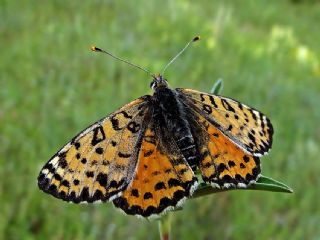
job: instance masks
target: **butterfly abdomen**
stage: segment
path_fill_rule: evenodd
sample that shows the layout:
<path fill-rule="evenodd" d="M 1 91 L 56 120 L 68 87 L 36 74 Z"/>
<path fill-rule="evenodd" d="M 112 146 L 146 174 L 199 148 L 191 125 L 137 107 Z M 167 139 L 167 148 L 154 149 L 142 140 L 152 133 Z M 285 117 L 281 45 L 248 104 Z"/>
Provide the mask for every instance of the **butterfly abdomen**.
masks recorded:
<path fill-rule="evenodd" d="M 197 165 L 197 151 L 194 139 L 188 122 L 186 116 L 186 112 L 184 106 L 182 105 L 177 97 L 177 94 L 172 90 L 168 88 L 162 88 L 156 90 L 154 96 L 156 102 L 155 107 L 155 111 L 154 117 L 161 118 L 162 122 L 161 127 L 165 127 L 168 132 L 172 135 L 180 151 L 183 155 L 192 169 L 194 169 Z"/>

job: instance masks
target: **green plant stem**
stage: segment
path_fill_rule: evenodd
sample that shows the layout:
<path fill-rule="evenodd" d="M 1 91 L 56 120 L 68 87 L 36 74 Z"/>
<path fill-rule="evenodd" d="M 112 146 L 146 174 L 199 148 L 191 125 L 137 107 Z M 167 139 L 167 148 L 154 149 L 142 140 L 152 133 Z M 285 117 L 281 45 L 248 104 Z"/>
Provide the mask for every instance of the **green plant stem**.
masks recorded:
<path fill-rule="evenodd" d="M 160 239 L 163 240 L 169 240 L 170 238 L 171 231 L 172 213 L 169 212 L 160 218 L 158 223 L 159 229 Z"/>

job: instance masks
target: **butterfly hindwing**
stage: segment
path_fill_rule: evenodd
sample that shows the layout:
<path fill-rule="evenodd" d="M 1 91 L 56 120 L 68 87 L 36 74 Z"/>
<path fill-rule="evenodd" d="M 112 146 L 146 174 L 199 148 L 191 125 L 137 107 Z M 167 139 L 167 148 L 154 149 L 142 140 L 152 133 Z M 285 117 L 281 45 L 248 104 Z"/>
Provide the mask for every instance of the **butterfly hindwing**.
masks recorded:
<path fill-rule="evenodd" d="M 235 100 L 215 95 L 212 95 L 194 90 L 178 88 L 179 96 L 185 103 L 193 107 L 226 136 L 232 140 L 237 145 L 249 153 L 253 154 L 255 156 L 261 156 L 267 153 L 271 147 L 272 143 L 273 128 L 269 119 L 260 112 L 236 101 Z"/>
<path fill-rule="evenodd" d="M 144 129 L 144 119 L 148 109 L 148 103 L 149 96 L 144 96 L 131 102 L 105 118 L 97 122 L 79 134 L 70 142 L 51 158 L 41 171 L 38 178 L 38 186 L 45 192 L 49 193 L 58 198 L 77 203 L 82 202 L 105 201 L 109 201 L 119 196 L 132 180 L 136 166 L 136 161 Z"/>
<path fill-rule="evenodd" d="M 201 115 L 194 110 L 188 109 L 188 115 L 189 121 L 192 127 L 198 148 L 199 156 L 199 167 L 203 180 L 215 187 L 222 188 L 238 187 L 242 188 L 255 181 L 258 177 L 261 171 L 259 158 L 245 152 L 231 141 L 219 130 Z"/>
<path fill-rule="evenodd" d="M 122 196 L 114 200 L 114 204 L 128 214 L 139 215 L 146 217 L 159 214 L 175 207 L 181 203 L 185 198 L 191 195 L 197 184 L 197 180 L 188 164 L 170 135 L 161 129 L 160 125 L 151 121 L 144 135 L 141 146 L 138 159 L 138 163 L 134 179 L 130 186 L 125 190 Z"/>

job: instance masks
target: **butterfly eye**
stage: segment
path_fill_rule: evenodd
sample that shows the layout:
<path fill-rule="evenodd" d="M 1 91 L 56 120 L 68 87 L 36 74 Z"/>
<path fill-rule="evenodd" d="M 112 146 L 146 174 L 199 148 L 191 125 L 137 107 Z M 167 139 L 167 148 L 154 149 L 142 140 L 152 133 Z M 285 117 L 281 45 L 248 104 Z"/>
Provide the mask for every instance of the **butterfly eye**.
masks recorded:
<path fill-rule="evenodd" d="M 150 84 L 150 88 L 154 90 L 157 86 L 157 84 L 156 80 L 153 80 Z"/>

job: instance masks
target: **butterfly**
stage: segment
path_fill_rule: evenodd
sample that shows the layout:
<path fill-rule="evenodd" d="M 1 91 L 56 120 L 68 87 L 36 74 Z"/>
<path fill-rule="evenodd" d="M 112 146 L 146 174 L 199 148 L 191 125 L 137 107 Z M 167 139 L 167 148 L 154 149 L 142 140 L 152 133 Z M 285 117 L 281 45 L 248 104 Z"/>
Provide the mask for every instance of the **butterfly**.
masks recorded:
<path fill-rule="evenodd" d="M 41 190 L 65 201 L 77 203 L 85 202 L 90 203 L 100 201 L 105 202 L 112 201 L 115 207 L 122 209 L 126 214 L 148 217 L 160 214 L 180 206 L 197 188 L 199 179 L 194 172 L 199 170 L 202 180 L 216 188 L 245 188 L 258 179 L 261 171 L 259 158 L 268 152 L 272 144 L 273 127 L 270 121 L 264 114 L 233 99 L 189 89 L 179 88 L 173 89 L 169 88 L 167 80 L 160 74 L 154 76 L 150 85 L 153 91 L 153 95 L 146 95 L 136 99 L 93 124 L 76 136 L 53 156 L 43 167 L 38 178 L 38 185 Z M 95 47 L 96 51 L 102 50 Z"/>

